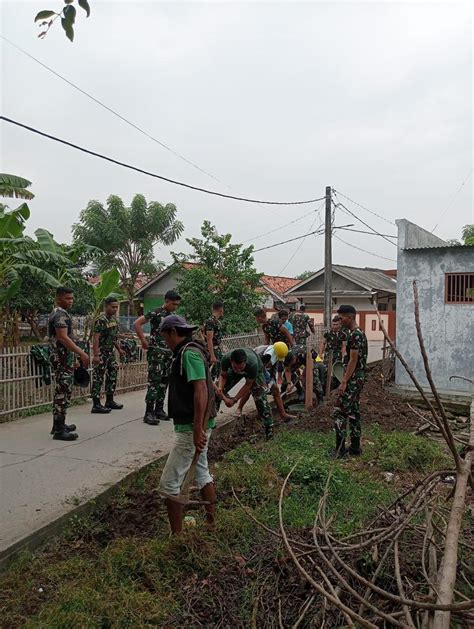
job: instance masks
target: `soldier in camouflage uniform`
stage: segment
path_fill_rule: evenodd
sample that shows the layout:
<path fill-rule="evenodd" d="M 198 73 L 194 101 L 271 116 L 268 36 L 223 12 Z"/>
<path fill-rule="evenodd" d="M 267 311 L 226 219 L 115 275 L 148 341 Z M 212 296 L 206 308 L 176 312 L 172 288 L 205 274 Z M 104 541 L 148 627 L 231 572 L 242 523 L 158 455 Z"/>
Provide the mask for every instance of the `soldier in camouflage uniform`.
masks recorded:
<path fill-rule="evenodd" d="M 324 360 L 326 367 L 328 364 L 329 356 L 332 355 L 332 362 L 341 361 L 345 353 L 346 336 L 347 336 L 346 330 L 342 326 L 341 321 L 341 317 L 337 315 L 332 319 L 331 330 L 324 333 L 324 337 L 321 343 L 320 350 L 320 355 Z"/>
<path fill-rule="evenodd" d="M 212 314 L 205 322 L 204 327 L 205 339 L 210 358 L 211 370 L 211 375 L 214 381 L 218 379 L 220 372 L 220 364 L 223 354 L 221 345 L 222 341 L 222 324 L 220 320 L 224 313 L 224 304 L 220 300 L 213 303 Z"/>
<path fill-rule="evenodd" d="M 285 392 L 290 384 L 294 385 L 298 393 L 299 401 L 304 401 L 304 386 L 301 382 L 305 383 L 306 353 L 306 346 L 295 346 L 289 352 L 284 362 L 285 375 L 283 383 L 281 387 L 281 393 Z M 319 371 L 313 364 L 313 391 L 318 401 L 322 401 L 323 397 L 323 389 Z M 312 350 L 312 355 L 313 361 L 316 357 L 316 352 Z"/>
<path fill-rule="evenodd" d="M 273 419 L 271 409 L 267 397 L 267 390 L 262 360 L 254 351 L 248 348 L 240 348 L 224 354 L 221 363 L 221 372 L 218 385 L 218 395 L 230 409 L 241 399 L 246 397 L 248 393 L 252 395 L 260 418 L 264 426 L 266 438 L 270 439 L 273 435 Z M 245 377 L 245 384 L 234 397 L 229 397 L 227 392 Z"/>
<path fill-rule="evenodd" d="M 315 333 L 314 325 L 309 316 L 305 312 L 306 308 L 303 303 L 300 307 L 299 312 L 292 313 L 289 320 L 293 326 L 294 332 L 295 346 L 305 346 L 307 337 L 309 336 L 308 327 L 313 334 Z"/>
<path fill-rule="evenodd" d="M 83 367 L 87 369 L 89 365 L 89 357 L 74 341 L 72 330 L 72 320 L 68 312 L 72 307 L 74 300 L 73 290 L 66 287 L 58 287 L 56 291 L 56 305 L 49 317 L 48 324 L 48 331 L 51 353 L 51 364 L 55 382 L 53 402 L 53 427 L 51 433 L 56 440 L 72 441 L 79 437 L 75 432 L 76 427 L 73 423 L 68 426 L 65 422 L 67 410 L 70 402 L 74 380 L 74 369 L 76 361 L 76 354 L 80 359 Z"/>
<path fill-rule="evenodd" d="M 169 290 L 165 295 L 165 300 L 163 306 L 140 317 L 135 321 L 134 328 L 141 342 L 142 348 L 147 350 L 148 374 L 148 387 L 146 397 L 146 411 L 144 417 L 144 422 L 150 425 L 158 425 L 161 420 L 170 420 L 163 408 L 167 385 L 172 359 L 172 352 L 167 346 L 160 332 L 161 321 L 176 310 L 180 306 L 181 297 L 173 290 Z M 143 326 L 149 322 L 151 327 L 150 335 L 148 340 L 144 337 Z"/>
<path fill-rule="evenodd" d="M 357 325 L 355 320 L 356 312 L 355 308 L 349 305 L 341 305 L 338 310 L 341 317 L 341 323 L 347 330 L 347 338 L 346 353 L 347 359 L 343 378 L 339 388 L 339 395 L 334 408 L 333 414 L 336 438 L 336 447 L 334 453 L 335 457 L 343 457 L 347 452 L 352 455 L 357 456 L 361 454 L 360 440 L 361 436 L 360 395 L 364 385 L 368 351 L 368 347 L 366 335 Z M 349 423 L 351 442 L 350 448 L 346 451 L 345 442 L 347 424 Z"/>
<path fill-rule="evenodd" d="M 257 323 L 260 325 L 265 336 L 265 341 L 266 345 L 272 345 L 277 342 L 285 342 L 290 348 L 294 343 L 290 333 L 277 316 L 267 320 L 267 315 L 263 308 L 259 308 L 254 312 Z"/>
<path fill-rule="evenodd" d="M 93 335 L 93 379 L 91 391 L 93 402 L 92 413 L 108 413 L 112 410 L 119 410 L 124 407 L 113 400 L 117 381 L 118 365 L 115 354 L 116 349 L 122 357 L 124 353 L 119 344 L 118 337 L 119 326 L 116 316 L 119 305 L 116 297 L 108 297 L 105 301 L 105 310 L 97 319 L 94 324 Z M 106 405 L 102 406 L 100 402 L 100 393 L 105 374 Z"/>

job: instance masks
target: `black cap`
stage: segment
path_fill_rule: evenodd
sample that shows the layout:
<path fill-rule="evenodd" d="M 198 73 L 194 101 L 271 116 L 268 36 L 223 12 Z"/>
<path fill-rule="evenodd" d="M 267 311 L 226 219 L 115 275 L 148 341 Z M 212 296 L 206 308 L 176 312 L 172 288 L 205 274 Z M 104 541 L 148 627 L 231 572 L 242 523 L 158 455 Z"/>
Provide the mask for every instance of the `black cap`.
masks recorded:
<path fill-rule="evenodd" d="M 162 320 L 160 324 L 160 331 L 175 328 L 192 331 L 197 330 L 198 326 L 189 325 L 183 317 L 173 314 L 169 315 Z"/>
<path fill-rule="evenodd" d="M 356 314 L 356 309 L 351 305 L 340 305 L 337 311 L 338 314 Z"/>
<path fill-rule="evenodd" d="M 80 366 L 74 370 L 74 384 L 83 388 L 89 387 L 90 382 L 90 375 L 88 371 L 84 367 Z"/>

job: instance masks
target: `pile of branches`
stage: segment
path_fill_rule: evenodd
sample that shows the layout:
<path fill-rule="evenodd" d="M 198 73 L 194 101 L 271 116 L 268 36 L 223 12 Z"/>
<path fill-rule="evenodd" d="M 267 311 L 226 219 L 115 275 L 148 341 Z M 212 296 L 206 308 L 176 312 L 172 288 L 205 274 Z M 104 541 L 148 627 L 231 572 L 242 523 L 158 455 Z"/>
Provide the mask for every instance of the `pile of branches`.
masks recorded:
<path fill-rule="evenodd" d="M 330 491 L 332 471 L 328 476 L 315 518 L 311 541 L 291 538 L 286 529 L 283 518 L 283 501 L 295 465 L 286 478 L 281 489 L 279 503 L 279 533 L 259 522 L 260 526 L 281 539 L 292 562 L 309 587 L 309 591 L 298 618 L 292 625 L 331 627 L 344 626 L 360 626 L 372 628 L 394 626 L 428 629 L 447 629 L 455 623 L 459 626 L 474 626 L 474 601 L 459 590 L 472 591 L 472 548 L 472 540 L 463 539 L 462 526 L 468 488 L 474 488 L 471 471 L 474 448 L 474 401 L 471 407 L 469 440 L 457 448 L 446 413 L 433 381 L 421 329 L 417 285 L 413 282 L 415 323 L 426 374 L 435 403 L 429 400 L 416 377 L 386 332 L 379 313 L 381 328 L 390 347 L 407 371 L 432 415 L 434 423 L 447 444 L 452 458 L 452 468 L 434 472 L 409 489 L 362 530 L 347 537 L 338 538 L 332 531 L 326 508 Z M 466 547 L 468 561 L 463 560 L 459 548 Z M 453 482 L 450 492 L 446 491 L 446 480 Z M 285 627 L 279 607 L 279 627 Z"/>

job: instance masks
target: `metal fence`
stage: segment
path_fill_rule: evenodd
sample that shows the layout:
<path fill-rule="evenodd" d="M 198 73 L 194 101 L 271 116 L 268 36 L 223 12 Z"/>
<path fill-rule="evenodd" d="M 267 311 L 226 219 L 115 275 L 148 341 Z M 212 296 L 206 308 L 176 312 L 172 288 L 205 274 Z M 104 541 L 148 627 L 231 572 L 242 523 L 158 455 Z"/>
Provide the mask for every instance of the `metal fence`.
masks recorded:
<path fill-rule="evenodd" d="M 47 385 L 42 381 L 42 371 L 33 360 L 30 355 L 31 345 L 25 345 L 14 348 L 0 350 L 0 421 L 8 420 L 34 411 L 52 403 L 54 383 Z M 147 382 L 147 366 L 145 353 L 139 348 L 137 362 L 121 364 L 119 368 L 117 387 L 117 392 L 121 393 L 145 387 Z M 222 345 L 225 352 L 240 347 L 255 347 L 264 343 L 263 334 L 256 333 L 252 334 L 225 336 Z M 89 391 L 74 386 L 72 400 L 89 397 Z M 310 344 L 317 349 L 321 335 L 322 326 L 317 326 L 316 335 L 310 337 Z"/>

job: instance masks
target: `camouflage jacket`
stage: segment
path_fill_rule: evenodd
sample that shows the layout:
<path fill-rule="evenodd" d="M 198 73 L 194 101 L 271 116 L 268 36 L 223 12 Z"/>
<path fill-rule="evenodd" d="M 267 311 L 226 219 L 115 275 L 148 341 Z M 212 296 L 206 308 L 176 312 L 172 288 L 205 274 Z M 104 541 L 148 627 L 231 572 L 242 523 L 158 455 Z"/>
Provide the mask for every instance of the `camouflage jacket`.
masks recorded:
<path fill-rule="evenodd" d="M 294 330 L 294 334 L 295 340 L 305 339 L 310 334 L 307 330 L 310 321 L 310 317 L 305 313 L 297 314 L 296 313 L 292 315 L 291 320 Z"/>
<path fill-rule="evenodd" d="M 365 333 L 359 328 L 355 328 L 353 331 L 347 330 L 346 355 L 344 362 L 347 364 L 349 360 L 351 350 L 358 350 L 358 358 L 356 368 L 352 377 L 360 377 L 364 375 L 367 367 L 368 347 L 367 339 Z"/>
<path fill-rule="evenodd" d="M 287 339 L 281 331 L 282 325 L 277 317 L 273 317 L 266 321 L 262 326 L 263 332 L 269 336 L 270 342 L 272 345 L 276 342 L 281 341 L 286 342 Z"/>
<path fill-rule="evenodd" d="M 145 316 L 146 321 L 150 323 L 151 328 L 149 340 L 149 344 L 150 348 L 157 348 L 168 349 L 166 344 L 160 332 L 160 325 L 162 320 L 166 317 L 171 314 L 163 307 L 150 311 Z"/>
<path fill-rule="evenodd" d="M 213 346 L 220 349 L 222 340 L 222 324 L 220 320 L 213 315 L 205 321 L 204 326 L 204 335 L 207 336 L 207 332 L 213 331 Z"/>
<path fill-rule="evenodd" d="M 116 317 L 109 317 L 103 312 L 96 320 L 94 326 L 94 334 L 100 334 L 99 341 L 99 348 L 101 353 L 109 353 L 113 351 L 118 338 L 119 326 Z"/>
<path fill-rule="evenodd" d="M 52 352 L 58 351 L 69 352 L 61 343 L 57 341 L 57 329 L 62 328 L 66 328 L 68 337 L 74 340 L 72 329 L 72 321 L 71 317 L 67 311 L 60 307 L 55 307 L 49 316 L 48 323 L 48 332 L 50 347 Z"/>
<path fill-rule="evenodd" d="M 333 362 L 337 361 L 342 359 L 342 346 L 343 342 L 347 340 L 347 332 L 341 329 L 336 332 L 330 330 L 324 333 L 324 338 L 326 342 L 325 355 L 327 356 L 329 352 L 332 352 Z"/>

